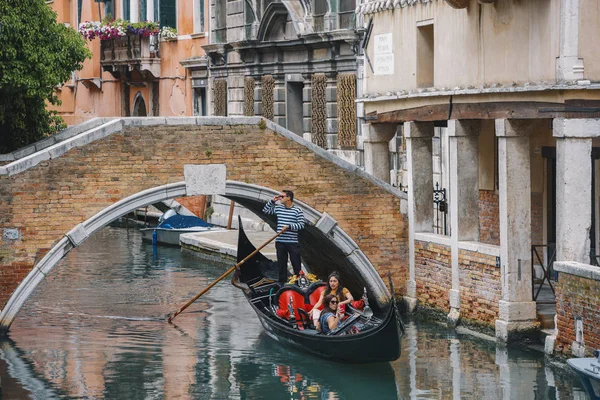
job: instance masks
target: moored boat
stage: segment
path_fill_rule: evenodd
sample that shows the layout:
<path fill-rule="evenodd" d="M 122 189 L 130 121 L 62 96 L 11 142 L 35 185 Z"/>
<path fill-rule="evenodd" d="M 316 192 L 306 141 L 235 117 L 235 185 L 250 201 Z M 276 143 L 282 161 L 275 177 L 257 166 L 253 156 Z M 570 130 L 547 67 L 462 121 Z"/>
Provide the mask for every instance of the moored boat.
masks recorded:
<path fill-rule="evenodd" d="M 307 313 L 311 307 L 318 300 L 320 292 L 326 284 L 322 282 L 315 282 L 306 287 L 294 284 L 281 285 L 276 281 L 277 273 L 277 264 L 258 252 L 235 270 L 231 283 L 242 290 L 268 335 L 275 340 L 320 357 L 337 361 L 352 363 L 386 362 L 396 360 L 400 355 L 400 340 L 403 329 L 395 300 L 392 295 L 385 306 L 373 310 L 373 314 L 350 308 L 347 318 L 329 334 L 322 334 L 315 329 Z M 238 262 L 256 250 L 255 246 L 250 242 L 240 224 L 238 243 Z"/>
<path fill-rule="evenodd" d="M 145 228 L 140 229 L 143 240 L 150 241 L 154 244 L 164 244 L 168 245 L 179 246 L 180 242 L 180 235 L 186 233 L 204 232 L 214 230 L 220 230 L 224 228 L 216 227 L 202 219 L 195 216 L 187 216 L 175 214 L 164 219 L 157 227 Z"/>
<path fill-rule="evenodd" d="M 575 370 L 583 385 L 586 392 L 591 400 L 600 400 L 600 350 L 595 350 L 593 354 L 595 358 L 572 358 L 567 360 L 567 363 Z"/>

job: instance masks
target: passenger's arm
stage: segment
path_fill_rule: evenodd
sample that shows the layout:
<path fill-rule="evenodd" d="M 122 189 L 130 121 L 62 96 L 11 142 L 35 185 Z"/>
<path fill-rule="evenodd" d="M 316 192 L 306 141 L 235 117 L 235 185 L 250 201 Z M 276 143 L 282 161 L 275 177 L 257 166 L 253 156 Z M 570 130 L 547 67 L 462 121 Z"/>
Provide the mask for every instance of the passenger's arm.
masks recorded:
<path fill-rule="evenodd" d="M 334 330 L 338 325 L 340 321 L 342 316 L 339 310 L 339 308 L 335 316 L 333 316 L 329 317 L 327 321 L 329 329 L 332 330 Z"/>
<path fill-rule="evenodd" d="M 346 300 L 343 301 L 339 303 L 340 305 L 352 303 L 350 302 L 354 301 L 354 299 L 352 295 L 349 290 L 346 289 L 346 296 L 345 294 Z"/>

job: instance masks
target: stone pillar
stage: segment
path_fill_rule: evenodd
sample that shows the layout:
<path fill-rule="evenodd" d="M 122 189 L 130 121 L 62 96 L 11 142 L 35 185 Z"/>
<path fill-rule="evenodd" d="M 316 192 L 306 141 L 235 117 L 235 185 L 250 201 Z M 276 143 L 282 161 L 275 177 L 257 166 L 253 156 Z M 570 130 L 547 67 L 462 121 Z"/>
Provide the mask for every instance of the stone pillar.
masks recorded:
<path fill-rule="evenodd" d="M 273 122 L 287 128 L 286 113 L 286 106 L 285 75 L 274 75 L 275 80 L 274 97 L 274 117 Z"/>
<path fill-rule="evenodd" d="M 449 197 L 452 264 L 452 288 L 449 293 L 450 305 L 450 312 L 448 316 L 448 324 L 453 327 L 457 326 L 460 315 L 460 295 L 459 254 L 458 241 L 479 241 L 479 171 L 478 167 L 479 147 L 478 137 L 481 130 L 481 122 L 477 120 L 449 120 L 448 125 L 450 167 L 449 165 L 450 185 Z"/>
<path fill-rule="evenodd" d="M 499 198 L 501 258 L 502 299 L 499 303 L 499 318 L 496 322 L 496 336 L 499 341 L 506 342 L 517 338 L 523 334 L 529 334 L 535 329 L 536 303 L 532 300 L 531 243 L 531 185 L 529 133 L 535 120 L 496 120 L 496 134 L 498 138 Z"/>
<path fill-rule="evenodd" d="M 311 112 L 312 94 L 312 84 L 311 75 L 307 74 L 303 74 L 304 81 L 303 94 L 303 138 L 308 141 L 312 143 L 312 116 Z"/>
<path fill-rule="evenodd" d="M 561 0 L 560 13 L 560 23 L 559 30 L 560 34 L 559 41 L 559 55 L 556 62 L 556 72 L 557 80 L 562 81 L 582 80 L 584 76 L 584 66 L 583 59 L 579 57 L 579 16 L 580 0 Z"/>
<path fill-rule="evenodd" d="M 409 277 L 406 300 L 410 312 L 416 307 L 415 253 L 414 244 L 415 232 L 431 232 L 433 228 L 433 174 L 432 151 L 432 138 L 434 134 L 434 126 L 432 122 L 405 122 L 404 127 L 404 136 L 406 140 L 406 146 L 408 170 L 408 204 L 409 234 Z"/>
<path fill-rule="evenodd" d="M 363 128 L 364 134 L 364 157 L 365 171 L 377 178 L 387 183 L 390 183 L 389 141 L 394 137 L 397 129 L 397 124 L 364 124 Z"/>
<path fill-rule="evenodd" d="M 570 119 L 558 118 L 553 120 L 553 136 L 557 138 L 556 165 L 556 207 L 557 229 L 556 236 L 557 246 L 556 261 L 574 261 L 586 264 L 590 264 L 590 232 L 592 219 L 591 215 L 592 163 L 591 158 L 592 138 L 600 135 L 600 119 Z"/>

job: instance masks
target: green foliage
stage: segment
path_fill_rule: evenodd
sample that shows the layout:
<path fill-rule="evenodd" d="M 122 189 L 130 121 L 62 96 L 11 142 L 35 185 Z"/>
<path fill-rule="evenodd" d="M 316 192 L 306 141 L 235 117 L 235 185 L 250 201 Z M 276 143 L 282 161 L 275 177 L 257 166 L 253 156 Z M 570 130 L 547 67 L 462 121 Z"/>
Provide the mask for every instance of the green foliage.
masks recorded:
<path fill-rule="evenodd" d="M 57 22 L 55 12 L 42 0 L 0 0 L 0 153 L 9 152 L 41 139 L 65 127 L 62 118 L 52 111 L 46 109 L 47 104 L 60 105 L 53 88 L 70 79 L 72 71 L 81 69 L 83 61 L 91 56 L 83 38 L 73 29 Z"/>
<path fill-rule="evenodd" d="M 212 156 L 212 149 L 207 149 L 204 153 L 206 157 L 210 159 Z"/>
<path fill-rule="evenodd" d="M 258 124 L 258 127 L 263 130 L 266 129 L 267 125 L 265 120 L 263 119 L 261 119 Z"/>

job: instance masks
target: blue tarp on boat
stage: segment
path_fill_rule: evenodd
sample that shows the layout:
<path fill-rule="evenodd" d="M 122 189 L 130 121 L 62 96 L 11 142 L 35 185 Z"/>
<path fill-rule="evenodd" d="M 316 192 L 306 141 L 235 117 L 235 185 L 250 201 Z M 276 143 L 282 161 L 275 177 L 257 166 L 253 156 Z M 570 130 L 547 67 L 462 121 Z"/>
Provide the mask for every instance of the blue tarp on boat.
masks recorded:
<path fill-rule="evenodd" d="M 213 225 L 207 222 L 202 219 L 195 216 L 174 215 L 174 216 L 168 218 L 159 224 L 156 228 L 171 229 L 177 229 L 197 227 L 212 227 Z"/>

